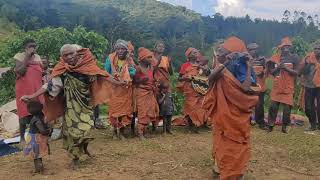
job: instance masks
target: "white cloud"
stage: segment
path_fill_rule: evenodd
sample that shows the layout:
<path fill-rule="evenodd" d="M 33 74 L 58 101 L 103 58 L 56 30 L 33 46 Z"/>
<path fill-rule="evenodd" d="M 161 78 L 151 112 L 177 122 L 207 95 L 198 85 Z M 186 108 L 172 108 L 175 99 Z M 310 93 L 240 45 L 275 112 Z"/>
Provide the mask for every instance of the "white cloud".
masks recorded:
<path fill-rule="evenodd" d="M 245 1 L 243 0 L 217 0 L 217 5 L 214 7 L 215 11 L 215 12 L 220 13 L 225 16 L 243 16 L 243 15 L 245 12 Z"/>
<path fill-rule="evenodd" d="M 320 13 L 319 6 L 320 8 L 320 0 L 307 0 L 309 1 L 303 0 L 217 0 L 217 4 L 214 8 L 216 12 L 218 12 L 226 16 L 244 16 L 248 14 L 252 17 L 257 18 L 276 19 L 281 20 L 284 10 L 288 10 L 292 12 L 295 10 L 300 10 L 312 15 Z"/>
<path fill-rule="evenodd" d="M 187 7 L 187 8 L 196 10 L 200 13 L 206 15 L 210 14 L 210 10 L 212 13 L 218 12 L 225 16 L 244 16 L 247 14 L 254 18 L 274 19 L 281 20 L 284 11 L 288 10 L 292 12 L 295 10 L 303 11 L 311 15 L 317 14 L 320 15 L 320 0 L 158 0 L 160 1 L 167 2 L 175 5 L 179 5 Z"/>

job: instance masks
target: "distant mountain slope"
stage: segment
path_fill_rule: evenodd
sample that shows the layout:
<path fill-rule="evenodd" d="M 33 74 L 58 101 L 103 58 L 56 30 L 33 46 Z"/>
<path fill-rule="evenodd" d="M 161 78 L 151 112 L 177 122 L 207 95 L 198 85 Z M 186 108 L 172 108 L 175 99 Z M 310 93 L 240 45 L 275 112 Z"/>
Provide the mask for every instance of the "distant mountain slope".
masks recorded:
<path fill-rule="evenodd" d="M 275 47 L 283 36 L 289 36 L 291 37 L 300 36 L 308 42 L 312 42 L 320 37 L 320 32 L 316 23 L 310 23 L 311 19 L 306 20 L 301 17 L 295 22 L 282 22 L 258 19 L 252 19 L 248 16 L 242 18 L 232 17 L 225 18 L 220 14 L 215 14 L 214 17 L 203 16 L 193 11 L 181 6 L 174 6 L 170 4 L 154 0 L 31 0 L 0 0 L 0 17 L 3 17 L 16 24 L 22 30 L 26 31 L 38 29 L 50 26 L 53 27 L 64 27 L 70 30 L 76 26 L 81 25 L 90 30 L 93 30 L 105 36 L 111 45 L 119 38 L 132 41 L 136 47 L 143 47 L 153 48 L 153 44 L 160 39 L 165 42 L 167 46 L 167 53 L 175 59 L 174 63 L 177 67 L 185 60 L 184 53 L 185 49 L 191 46 L 203 50 L 209 59 L 212 54 L 212 45 L 220 39 L 223 39 L 231 35 L 235 35 L 248 42 L 256 42 L 261 45 L 261 52 L 265 55 L 270 55 L 272 48 Z M 112 46 L 109 46 L 107 52 L 112 51 Z"/>

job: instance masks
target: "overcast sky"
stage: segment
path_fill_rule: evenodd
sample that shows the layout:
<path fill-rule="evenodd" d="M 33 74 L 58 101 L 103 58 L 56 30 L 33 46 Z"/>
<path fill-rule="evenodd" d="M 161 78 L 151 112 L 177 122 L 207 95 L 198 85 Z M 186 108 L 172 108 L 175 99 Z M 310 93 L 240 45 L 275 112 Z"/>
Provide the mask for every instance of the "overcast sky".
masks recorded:
<path fill-rule="evenodd" d="M 176 5 L 181 5 L 194 10 L 204 15 L 211 15 L 217 12 L 221 13 L 225 16 L 244 16 L 247 14 L 255 18 L 276 19 L 280 20 L 283 14 L 286 9 L 293 12 L 295 10 L 303 11 L 311 15 L 320 14 L 320 0 L 159 0 L 166 2 Z"/>

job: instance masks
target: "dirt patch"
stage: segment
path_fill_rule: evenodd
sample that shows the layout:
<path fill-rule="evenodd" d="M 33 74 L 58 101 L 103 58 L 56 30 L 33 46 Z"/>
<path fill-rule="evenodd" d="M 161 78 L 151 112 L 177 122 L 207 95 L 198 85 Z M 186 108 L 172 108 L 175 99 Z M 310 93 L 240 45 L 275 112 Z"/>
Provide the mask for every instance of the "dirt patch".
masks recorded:
<path fill-rule="evenodd" d="M 38 175 L 32 176 L 33 161 L 23 156 L 22 153 L 1 158 L 0 161 L 0 177 L 7 179 L 88 179 L 133 180 L 137 179 L 141 180 L 160 179 L 212 179 L 211 169 L 212 169 L 211 149 L 212 147 L 211 132 L 203 131 L 199 134 L 186 134 L 183 128 L 176 128 L 174 136 L 164 136 L 160 134 L 141 143 L 137 138 L 130 138 L 124 142 L 112 140 L 110 130 L 94 130 L 95 139 L 90 148 L 91 152 L 95 154 L 95 159 L 90 159 L 84 156 L 81 162 L 81 168 L 76 171 L 72 171 L 69 167 L 70 159 L 65 151 L 61 149 L 61 141 L 56 141 L 51 144 L 52 154 L 44 159 L 44 163 L 50 175 L 42 176 Z M 299 128 L 293 128 L 288 135 L 281 134 L 278 128 L 273 133 L 269 134 L 254 128 L 252 142 L 252 156 L 249 169 L 245 179 L 260 180 L 268 179 L 299 180 L 320 179 L 320 157 L 320 142 L 319 135 L 311 135 L 303 134 L 303 127 Z"/>

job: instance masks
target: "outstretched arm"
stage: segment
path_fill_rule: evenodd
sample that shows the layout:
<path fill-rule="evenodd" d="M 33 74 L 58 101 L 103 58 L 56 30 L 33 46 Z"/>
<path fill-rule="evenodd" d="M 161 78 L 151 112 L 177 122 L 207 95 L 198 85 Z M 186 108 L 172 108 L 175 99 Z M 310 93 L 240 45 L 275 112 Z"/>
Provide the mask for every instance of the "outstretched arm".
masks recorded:
<path fill-rule="evenodd" d="M 47 93 L 47 89 L 46 89 L 42 87 L 40 89 L 33 94 L 31 95 L 25 95 L 20 98 L 20 100 L 25 101 L 23 102 L 27 102 L 35 98 L 36 98 L 41 95 L 45 93 L 46 91 Z"/>
<path fill-rule="evenodd" d="M 221 74 L 224 69 L 225 69 L 225 64 L 220 64 L 219 66 L 212 70 L 212 71 L 208 78 L 209 80 L 209 86 L 210 86 L 221 77 Z"/>

